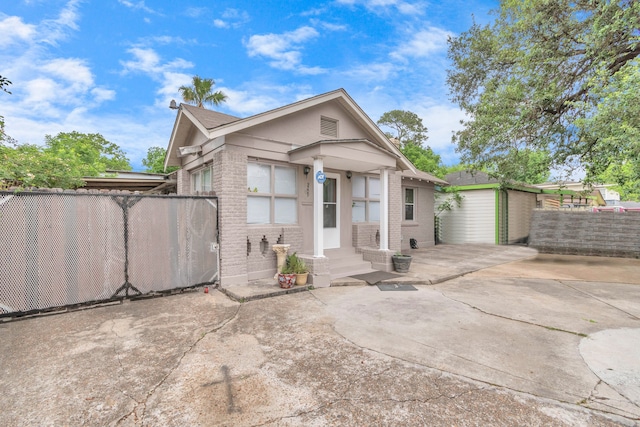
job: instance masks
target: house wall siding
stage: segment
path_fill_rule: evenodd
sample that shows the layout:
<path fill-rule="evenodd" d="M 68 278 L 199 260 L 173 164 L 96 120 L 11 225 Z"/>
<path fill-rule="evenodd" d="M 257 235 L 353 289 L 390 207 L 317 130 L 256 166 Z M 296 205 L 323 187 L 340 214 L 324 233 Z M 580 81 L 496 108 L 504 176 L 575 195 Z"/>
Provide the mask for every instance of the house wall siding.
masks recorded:
<path fill-rule="evenodd" d="M 492 189 L 476 190 L 460 192 L 464 197 L 460 207 L 454 207 L 452 211 L 448 212 L 443 212 L 440 216 L 440 236 L 443 243 L 457 244 L 472 243 L 480 243 L 495 244 L 495 191 Z"/>
<path fill-rule="evenodd" d="M 216 153 L 213 157 L 213 180 L 214 190 L 219 198 L 220 255 L 221 279 L 222 286 L 237 283 L 246 283 L 248 279 L 247 272 L 247 247 L 246 243 L 247 233 L 247 197 L 246 182 L 247 158 L 245 154 L 228 150 L 223 150 Z"/>
<path fill-rule="evenodd" d="M 402 199 L 401 215 L 404 217 L 404 188 L 412 188 L 415 190 L 414 201 L 414 221 L 402 221 L 402 250 L 410 249 L 410 238 L 416 239 L 419 247 L 435 246 L 434 229 L 434 185 L 428 182 L 403 178 L 402 183 L 401 195 Z"/>
<path fill-rule="evenodd" d="M 508 243 L 512 243 L 525 242 L 530 233 L 532 211 L 536 208 L 536 194 L 519 191 L 507 190 L 508 202 Z"/>

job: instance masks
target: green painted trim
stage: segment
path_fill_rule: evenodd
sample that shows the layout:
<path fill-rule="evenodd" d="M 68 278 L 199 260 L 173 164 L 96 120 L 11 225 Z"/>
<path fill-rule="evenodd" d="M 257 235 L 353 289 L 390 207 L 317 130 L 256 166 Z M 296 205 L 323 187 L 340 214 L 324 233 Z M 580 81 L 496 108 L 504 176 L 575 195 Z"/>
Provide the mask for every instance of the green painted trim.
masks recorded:
<path fill-rule="evenodd" d="M 500 211 L 500 202 L 499 204 L 500 198 L 500 191 L 497 187 L 495 190 L 495 244 L 499 246 L 500 234 L 500 229 L 499 227 L 500 223 L 499 219 Z"/>
<path fill-rule="evenodd" d="M 452 189 L 457 190 L 463 191 L 466 190 L 473 190 L 492 189 L 496 189 L 500 188 L 500 184 L 496 183 L 494 184 L 479 184 L 471 185 L 457 186 L 451 187 Z"/>

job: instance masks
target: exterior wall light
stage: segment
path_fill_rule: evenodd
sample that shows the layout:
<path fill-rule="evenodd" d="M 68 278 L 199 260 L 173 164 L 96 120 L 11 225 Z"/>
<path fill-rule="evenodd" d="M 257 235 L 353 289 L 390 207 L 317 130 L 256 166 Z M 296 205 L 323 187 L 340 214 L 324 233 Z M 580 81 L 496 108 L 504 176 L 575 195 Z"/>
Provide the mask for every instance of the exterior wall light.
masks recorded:
<path fill-rule="evenodd" d="M 346 171 L 346 175 L 347 179 L 351 179 L 352 175 L 352 173 L 349 169 L 349 171 Z"/>
<path fill-rule="evenodd" d="M 308 175 L 310 171 L 310 167 L 308 166 L 304 166 L 304 167 L 303 171 L 305 175 Z"/>

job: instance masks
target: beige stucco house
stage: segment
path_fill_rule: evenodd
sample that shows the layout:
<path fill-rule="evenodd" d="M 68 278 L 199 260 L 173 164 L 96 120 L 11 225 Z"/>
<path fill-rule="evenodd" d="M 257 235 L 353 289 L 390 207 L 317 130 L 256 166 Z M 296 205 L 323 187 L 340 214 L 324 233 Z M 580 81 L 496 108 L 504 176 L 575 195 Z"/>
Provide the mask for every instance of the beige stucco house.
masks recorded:
<path fill-rule="evenodd" d="M 177 194 L 215 194 L 219 200 L 221 286 L 244 284 L 251 280 L 272 277 L 276 271 L 276 258 L 271 245 L 278 243 L 291 244 L 290 252 L 296 251 L 310 267 L 310 281 L 315 286 L 328 286 L 331 279 L 376 269 L 391 271 L 391 257 L 395 252 L 409 247 L 410 238 L 422 246 L 434 245 L 434 183 L 445 183 L 431 175 L 416 171 L 414 167 L 344 90 L 340 89 L 243 119 L 185 104 L 180 105 L 168 147 L 165 166 L 180 166 L 177 176 Z"/>

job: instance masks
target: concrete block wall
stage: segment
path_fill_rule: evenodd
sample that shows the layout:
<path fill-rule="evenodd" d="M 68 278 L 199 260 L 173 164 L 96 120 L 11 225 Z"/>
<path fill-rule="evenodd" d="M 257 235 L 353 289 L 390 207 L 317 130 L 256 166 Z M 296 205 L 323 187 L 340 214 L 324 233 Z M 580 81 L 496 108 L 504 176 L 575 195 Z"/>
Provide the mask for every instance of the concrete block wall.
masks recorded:
<path fill-rule="evenodd" d="M 536 248 L 540 252 L 545 253 L 640 258 L 640 241 L 638 237 L 640 233 L 640 212 L 613 213 L 615 212 L 561 211 L 533 210 L 529 246 Z"/>
<path fill-rule="evenodd" d="M 253 280 L 264 278 L 271 277 L 276 273 L 277 263 L 276 255 L 272 248 L 274 244 L 278 243 L 278 239 L 281 238 L 281 243 L 291 245 L 288 254 L 298 252 L 299 256 L 302 249 L 302 227 L 297 226 L 262 226 L 258 227 L 254 226 L 247 227 L 247 233 L 246 238 L 250 244 L 250 252 L 244 254 L 246 259 L 248 279 Z M 263 254 L 261 243 L 264 237 L 268 243 Z M 247 249 L 247 240 L 245 240 L 245 249 Z"/>

